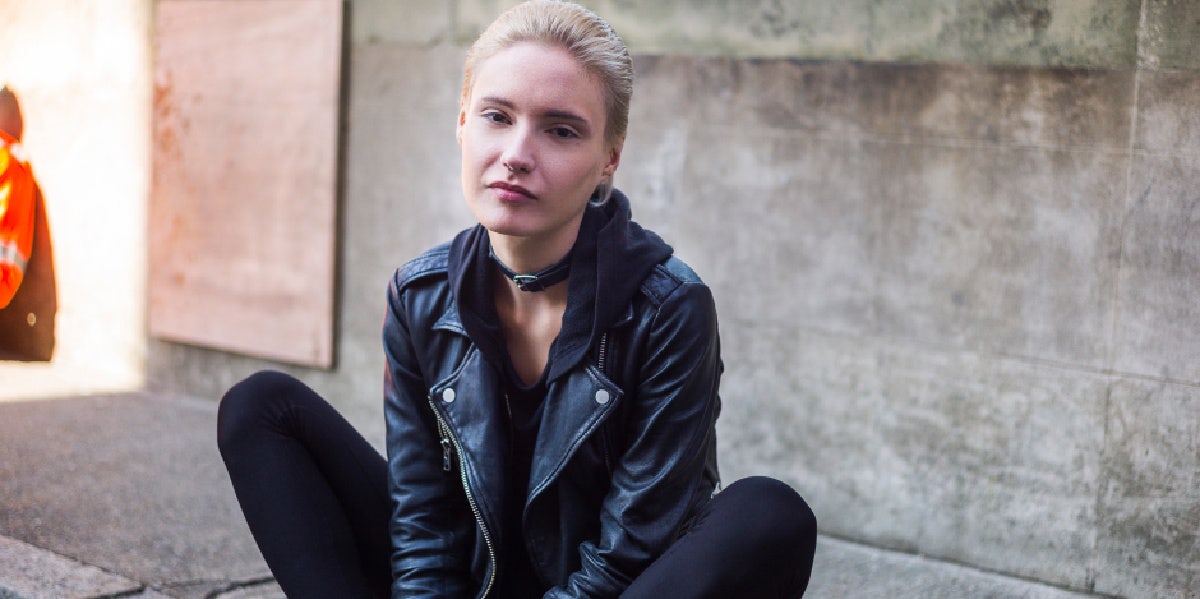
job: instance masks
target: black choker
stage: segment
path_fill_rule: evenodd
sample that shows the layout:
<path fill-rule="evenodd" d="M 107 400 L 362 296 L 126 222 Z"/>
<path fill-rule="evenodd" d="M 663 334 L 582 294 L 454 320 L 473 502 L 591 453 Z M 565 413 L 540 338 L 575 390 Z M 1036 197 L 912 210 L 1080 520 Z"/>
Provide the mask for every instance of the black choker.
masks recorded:
<path fill-rule="evenodd" d="M 489 249 L 489 255 L 507 277 L 517 285 L 520 290 L 532 292 L 544 290 L 567 279 L 569 274 L 571 257 L 571 251 L 558 262 L 532 274 L 518 274 L 497 258 L 493 251 Z"/>

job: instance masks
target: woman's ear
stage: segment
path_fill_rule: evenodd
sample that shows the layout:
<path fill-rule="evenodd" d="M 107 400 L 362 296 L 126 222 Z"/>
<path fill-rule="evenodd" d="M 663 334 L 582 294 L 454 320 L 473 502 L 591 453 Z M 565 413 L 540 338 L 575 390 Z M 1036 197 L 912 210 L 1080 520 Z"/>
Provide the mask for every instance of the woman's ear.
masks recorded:
<path fill-rule="evenodd" d="M 603 168 L 602 173 L 605 178 L 611 178 L 619 166 L 623 145 L 624 137 L 622 136 L 613 143 L 609 148 L 608 161 Z"/>
<path fill-rule="evenodd" d="M 466 117 L 465 113 L 465 109 L 460 109 L 459 115 L 458 117 L 456 127 L 456 139 L 461 146 L 462 140 L 463 128 L 465 124 Z"/>

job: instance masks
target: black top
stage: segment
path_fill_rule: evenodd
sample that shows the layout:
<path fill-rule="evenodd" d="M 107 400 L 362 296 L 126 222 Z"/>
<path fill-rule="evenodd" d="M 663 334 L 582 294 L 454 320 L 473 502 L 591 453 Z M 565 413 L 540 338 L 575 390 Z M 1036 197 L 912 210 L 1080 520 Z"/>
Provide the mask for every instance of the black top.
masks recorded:
<path fill-rule="evenodd" d="M 504 513 L 506 535 L 500 557 L 499 596 L 517 599 L 540 597 L 549 589 L 542 584 L 533 568 L 522 531 L 522 516 L 531 474 L 531 467 L 546 394 L 546 369 L 539 380 L 529 387 L 524 386 L 509 363 L 505 397 L 510 433 L 508 488 Z"/>

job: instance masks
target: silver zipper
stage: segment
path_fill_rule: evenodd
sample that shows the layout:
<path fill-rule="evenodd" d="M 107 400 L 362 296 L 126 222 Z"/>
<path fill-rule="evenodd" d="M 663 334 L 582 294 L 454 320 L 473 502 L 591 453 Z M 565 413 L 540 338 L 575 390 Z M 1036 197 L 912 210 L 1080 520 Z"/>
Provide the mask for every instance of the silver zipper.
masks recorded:
<path fill-rule="evenodd" d="M 597 359 L 597 366 L 600 372 L 606 376 L 605 366 L 605 362 L 607 354 L 608 336 L 607 332 L 603 333 L 599 343 Z M 605 465 L 611 480 L 612 471 L 612 467 L 609 456 L 610 450 L 607 430 L 601 432 L 602 448 Z"/>
<path fill-rule="evenodd" d="M 605 362 L 608 339 L 608 332 L 603 333 L 599 343 L 598 356 L 598 367 L 601 372 L 605 372 Z"/>
<path fill-rule="evenodd" d="M 451 442 L 448 434 L 442 426 L 439 420 L 439 432 L 441 436 L 440 443 L 442 449 L 443 471 L 448 472 L 452 471 L 452 464 L 451 455 L 452 453 Z"/>
<path fill-rule="evenodd" d="M 451 433 L 449 427 L 434 404 L 432 396 L 428 400 L 437 420 L 439 431 L 443 436 L 441 443 L 443 450 L 443 466 L 445 470 L 450 471 L 446 467 L 449 463 L 449 447 L 448 443 L 452 443 L 459 456 L 460 478 L 471 510 L 482 532 L 492 568 L 483 592 L 478 599 L 483 599 L 487 597 L 494 583 L 497 566 L 497 561 L 491 537 L 476 503 L 468 483 L 462 449 L 456 438 Z"/>

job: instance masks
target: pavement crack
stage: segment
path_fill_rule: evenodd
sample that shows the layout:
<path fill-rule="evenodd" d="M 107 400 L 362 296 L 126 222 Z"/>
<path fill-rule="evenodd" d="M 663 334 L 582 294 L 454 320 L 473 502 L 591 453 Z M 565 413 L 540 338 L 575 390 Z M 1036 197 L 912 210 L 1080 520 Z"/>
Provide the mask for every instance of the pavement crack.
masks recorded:
<path fill-rule="evenodd" d="M 204 599 L 218 599 L 224 594 L 237 590 L 257 586 L 274 582 L 273 576 L 266 576 L 257 578 L 231 582 L 223 587 L 211 591 L 204 596 Z"/>
<path fill-rule="evenodd" d="M 135 588 L 114 593 L 93 596 L 88 599 L 119 599 L 129 597 L 135 597 L 144 593 L 148 588 L 144 585 Z"/>

